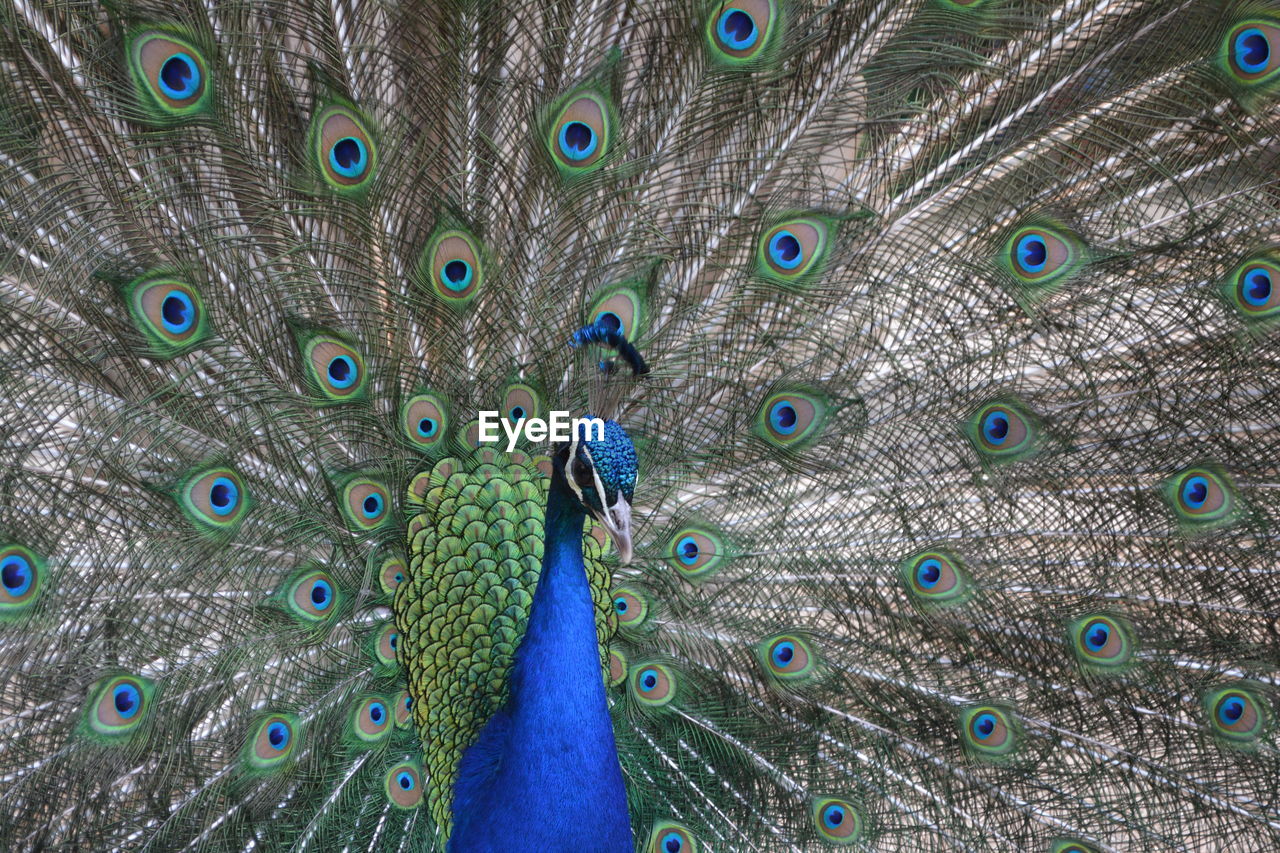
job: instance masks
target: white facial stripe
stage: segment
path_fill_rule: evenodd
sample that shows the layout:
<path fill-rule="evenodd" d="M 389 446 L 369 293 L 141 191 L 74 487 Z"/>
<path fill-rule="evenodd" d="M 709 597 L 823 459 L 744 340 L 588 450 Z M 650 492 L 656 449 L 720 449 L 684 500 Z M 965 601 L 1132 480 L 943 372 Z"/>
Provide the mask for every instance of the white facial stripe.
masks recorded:
<path fill-rule="evenodd" d="M 573 462 L 576 458 L 576 454 L 579 443 L 576 431 L 570 443 L 566 464 L 565 479 L 581 504 L 583 497 L 582 489 L 578 485 L 572 471 Z M 595 467 L 588 447 L 584 445 L 583 451 L 592 468 L 597 487 L 599 486 L 599 478 L 595 471 Z"/>
<path fill-rule="evenodd" d="M 592 460 L 592 470 L 594 483 L 601 502 L 602 509 L 606 507 L 606 492 L 603 485 L 598 471 Z"/>

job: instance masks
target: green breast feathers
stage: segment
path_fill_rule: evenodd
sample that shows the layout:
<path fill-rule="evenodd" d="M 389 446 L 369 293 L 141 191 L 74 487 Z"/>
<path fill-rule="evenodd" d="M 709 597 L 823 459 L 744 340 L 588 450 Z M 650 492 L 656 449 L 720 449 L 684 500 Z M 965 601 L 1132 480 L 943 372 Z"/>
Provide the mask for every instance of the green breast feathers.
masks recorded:
<path fill-rule="evenodd" d="M 543 557 L 543 528 L 549 481 L 550 459 L 483 448 L 464 459 L 445 457 L 413 479 L 409 492 L 411 573 L 395 594 L 395 615 L 401 638 L 401 656 L 415 695 L 414 718 L 425 752 L 426 792 L 434 821 L 449 827 L 453 783 L 463 751 L 474 742 L 486 722 L 507 699 L 509 670 L 526 628 Z M 603 677 L 608 678 L 607 643 L 617 626 L 610 596 L 611 571 L 604 562 L 608 539 L 602 526 L 588 518 L 582 550 L 597 612 L 597 631 L 601 647 Z"/>

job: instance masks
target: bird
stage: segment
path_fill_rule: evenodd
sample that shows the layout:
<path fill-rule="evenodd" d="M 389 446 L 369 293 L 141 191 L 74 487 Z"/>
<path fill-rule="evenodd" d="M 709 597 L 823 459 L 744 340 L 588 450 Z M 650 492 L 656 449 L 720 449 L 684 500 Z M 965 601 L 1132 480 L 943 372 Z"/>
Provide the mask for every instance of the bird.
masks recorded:
<path fill-rule="evenodd" d="M 17 850 L 653 851 L 1265 851 L 1280 847 L 1280 759 L 1275 730 L 1280 638 L 1280 109 L 1280 4 L 1266 0 L 529 0 L 9 2 L 0 40 L 0 849 Z"/>

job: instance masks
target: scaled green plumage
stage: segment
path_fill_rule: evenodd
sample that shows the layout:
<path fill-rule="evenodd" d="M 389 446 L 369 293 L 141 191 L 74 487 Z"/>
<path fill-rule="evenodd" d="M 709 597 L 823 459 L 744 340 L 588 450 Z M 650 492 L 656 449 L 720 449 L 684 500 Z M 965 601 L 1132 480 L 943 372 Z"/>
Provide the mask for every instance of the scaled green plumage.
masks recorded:
<path fill-rule="evenodd" d="M 415 512 L 409 523 L 410 575 L 396 593 L 395 616 L 403 637 L 407 679 L 416 698 L 413 716 L 427 755 L 428 801 L 435 823 L 448 828 L 452 784 L 463 749 L 472 744 L 484 723 L 507 699 L 506 682 L 514 653 L 525 630 L 543 553 L 543 516 L 549 479 L 527 455 L 480 448 L 464 459 L 444 458 L 416 476 L 410 486 L 409 501 Z M 610 598 L 610 569 L 604 562 L 603 531 L 593 523 L 584 539 L 584 554 L 596 603 L 599 640 L 605 647 L 617 624 Z"/>

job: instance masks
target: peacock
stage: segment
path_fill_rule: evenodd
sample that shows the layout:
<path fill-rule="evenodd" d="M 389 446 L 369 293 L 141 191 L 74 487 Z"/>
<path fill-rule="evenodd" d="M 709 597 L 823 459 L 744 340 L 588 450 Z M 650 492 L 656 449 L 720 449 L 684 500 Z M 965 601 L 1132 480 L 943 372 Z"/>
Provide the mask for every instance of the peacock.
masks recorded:
<path fill-rule="evenodd" d="M 124 0 L 9 0 L 0 36 L 0 849 L 15 851 L 820 851 L 1262 851 L 1280 849 L 1280 22 L 1275 0 Z"/>

